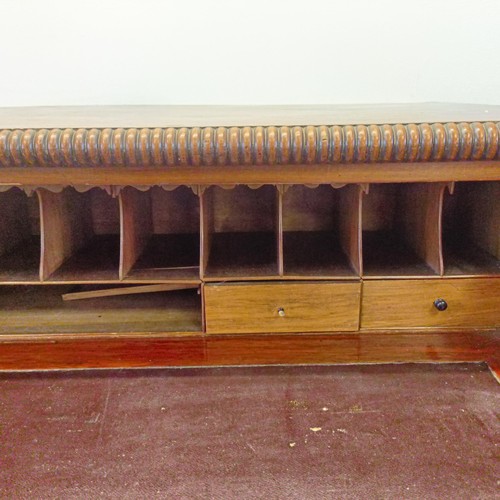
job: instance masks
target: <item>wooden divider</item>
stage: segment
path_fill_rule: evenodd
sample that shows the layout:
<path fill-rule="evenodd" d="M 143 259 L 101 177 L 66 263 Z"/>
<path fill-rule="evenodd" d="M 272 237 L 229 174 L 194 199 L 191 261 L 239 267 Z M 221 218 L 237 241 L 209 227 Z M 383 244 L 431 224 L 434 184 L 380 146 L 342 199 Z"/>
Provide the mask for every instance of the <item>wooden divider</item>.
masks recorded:
<path fill-rule="evenodd" d="M 283 196 L 287 186 L 279 185 L 281 186 L 277 186 L 277 208 L 276 215 L 277 219 L 276 226 L 276 233 L 277 255 L 278 273 L 281 278 L 284 274 L 284 260 L 283 237 Z"/>
<path fill-rule="evenodd" d="M 204 276 L 207 272 L 208 261 L 209 259 L 212 241 L 212 235 L 214 231 L 214 214 L 213 193 L 213 189 L 203 189 L 200 199 L 200 220 L 201 224 L 200 239 L 200 278 Z"/>
<path fill-rule="evenodd" d="M 341 245 L 343 250 L 348 257 L 353 268 L 358 275 L 362 275 L 362 249 L 361 228 L 362 188 L 358 185 L 348 185 L 339 190 L 340 203 L 339 226 L 339 236 Z"/>
<path fill-rule="evenodd" d="M 120 279 L 124 279 L 128 274 L 144 250 L 147 243 L 152 234 L 151 201 L 149 194 L 130 187 L 127 187 L 120 192 L 119 198 L 120 202 L 121 226 L 120 272 L 119 270 Z"/>

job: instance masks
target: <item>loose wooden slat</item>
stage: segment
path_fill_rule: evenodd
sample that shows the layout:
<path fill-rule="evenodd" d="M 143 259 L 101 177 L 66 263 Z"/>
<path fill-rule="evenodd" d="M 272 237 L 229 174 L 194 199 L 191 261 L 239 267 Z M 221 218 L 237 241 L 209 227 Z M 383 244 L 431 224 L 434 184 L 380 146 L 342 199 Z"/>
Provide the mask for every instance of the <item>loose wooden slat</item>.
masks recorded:
<path fill-rule="evenodd" d="M 66 293 L 62 295 L 62 300 L 67 301 L 89 299 L 104 297 L 109 297 L 121 295 L 126 295 L 150 293 L 172 291 L 198 288 L 198 285 L 184 284 L 158 284 L 154 285 L 150 285 L 104 289 L 90 291 Z"/>

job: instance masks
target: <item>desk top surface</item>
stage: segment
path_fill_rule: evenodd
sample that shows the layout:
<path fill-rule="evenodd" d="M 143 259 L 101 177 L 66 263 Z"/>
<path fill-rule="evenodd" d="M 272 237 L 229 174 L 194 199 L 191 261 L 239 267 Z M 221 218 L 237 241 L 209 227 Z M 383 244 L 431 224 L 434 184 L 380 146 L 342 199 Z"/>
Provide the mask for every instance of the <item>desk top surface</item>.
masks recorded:
<path fill-rule="evenodd" d="M 500 121 L 500 106 L 456 103 L 411 103 L 401 104 L 267 106 L 97 106 L 27 107 L 14 107 L 0 108 L 0 129 L 83 128 L 117 128 L 198 127 L 329 125 L 351 125 L 466 122 L 493 122 Z"/>

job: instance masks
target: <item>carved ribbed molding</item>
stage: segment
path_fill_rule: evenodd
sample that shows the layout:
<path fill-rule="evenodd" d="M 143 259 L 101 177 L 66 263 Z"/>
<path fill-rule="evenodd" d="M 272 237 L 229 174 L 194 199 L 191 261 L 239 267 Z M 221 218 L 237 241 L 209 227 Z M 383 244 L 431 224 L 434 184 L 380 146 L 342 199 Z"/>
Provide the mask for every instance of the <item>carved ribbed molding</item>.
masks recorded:
<path fill-rule="evenodd" d="M 0 167 L 44 166 L 51 167 L 123 167 L 202 166 L 314 164 L 488 160 L 500 160 L 500 123 L 487 122 L 455 123 L 338 126 L 194 128 L 114 129 L 55 129 L 1 130 L 0 135 Z"/>

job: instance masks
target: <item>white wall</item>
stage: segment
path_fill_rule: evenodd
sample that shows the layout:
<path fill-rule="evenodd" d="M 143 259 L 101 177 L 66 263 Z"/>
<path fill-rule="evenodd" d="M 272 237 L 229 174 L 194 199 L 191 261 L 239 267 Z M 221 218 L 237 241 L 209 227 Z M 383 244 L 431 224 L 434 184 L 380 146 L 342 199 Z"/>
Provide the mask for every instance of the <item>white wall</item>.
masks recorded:
<path fill-rule="evenodd" d="M 197 103 L 247 104 L 453 101 L 500 104 L 500 0 L 167 0 L 44 0 L 0 0 L 0 106 L 79 104 L 172 104 Z"/>

